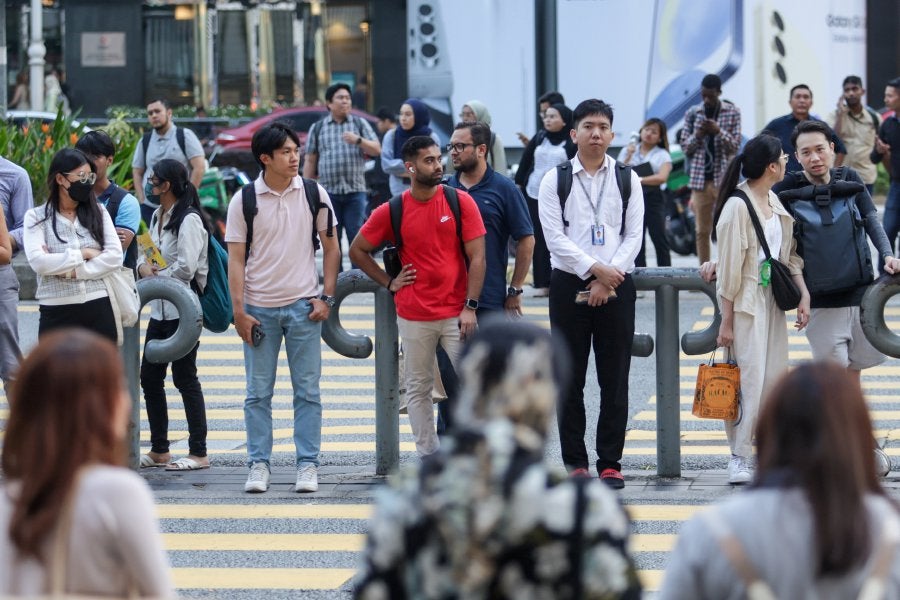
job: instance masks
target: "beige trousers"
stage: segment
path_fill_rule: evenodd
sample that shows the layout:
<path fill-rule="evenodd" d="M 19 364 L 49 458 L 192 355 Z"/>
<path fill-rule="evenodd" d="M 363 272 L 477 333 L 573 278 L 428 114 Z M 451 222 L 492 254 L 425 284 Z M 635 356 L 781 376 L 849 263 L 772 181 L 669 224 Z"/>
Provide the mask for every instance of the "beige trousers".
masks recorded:
<path fill-rule="evenodd" d="M 713 230 L 713 212 L 718 191 L 711 180 L 705 184 L 704 190 L 691 190 L 691 201 L 695 215 L 696 243 L 697 252 L 700 264 L 710 261 L 711 255 L 711 234 Z"/>
<path fill-rule="evenodd" d="M 762 399 L 778 378 L 788 367 L 788 339 L 785 313 L 777 307 L 770 287 L 757 286 L 757 314 L 738 312 L 734 314 L 734 338 L 732 352 L 741 371 L 741 408 L 738 421 L 725 421 L 725 428 L 732 455 L 749 458 L 753 455 L 752 443 Z"/>
<path fill-rule="evenodd" d="M 420 456 L 431 454 L 439 448 L 439 442 L 436 431 L 432 396 L 435 380 L 435 352 L 439 343 L 444 347 L 455 369 L 461 348 L 461 344 L 457 317 L 434 321 L 413 321 L 404 319 L 398 316 L 398 328 L 402 339 L 404 355 L 404 377 L 406 385 L 407 411 L 414 437 L 417 451 Z"/>

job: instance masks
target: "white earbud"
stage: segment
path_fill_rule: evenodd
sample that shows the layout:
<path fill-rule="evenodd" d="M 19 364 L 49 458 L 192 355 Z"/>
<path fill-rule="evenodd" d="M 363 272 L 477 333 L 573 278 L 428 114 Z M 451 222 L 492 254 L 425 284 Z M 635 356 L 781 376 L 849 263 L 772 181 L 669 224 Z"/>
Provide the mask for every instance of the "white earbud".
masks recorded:
<path fill-rule="evenodd" d="M 408 169 L 410 173 L 415 173 L 415 169 L 411 167 Z"/>

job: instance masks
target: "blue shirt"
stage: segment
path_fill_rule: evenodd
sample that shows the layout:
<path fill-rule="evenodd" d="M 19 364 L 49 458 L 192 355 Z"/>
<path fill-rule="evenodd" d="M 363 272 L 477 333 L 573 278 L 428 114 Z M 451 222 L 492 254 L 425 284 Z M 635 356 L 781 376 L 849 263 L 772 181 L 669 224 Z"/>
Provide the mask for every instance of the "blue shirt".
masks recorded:
<path fill-rule="evenodd" d="M 786 172 L 803 171 L 802 167 L 795 157 L 795 149 L 791 142 L 791 135 L 794 129 L 801 121 L 791 113 L 772 120 L 762 129 L 771 133 L 780 139 L 782 144 L 782 151 L 788 154 L 789 158 L 786 168 Z M 837 154 L 846 154 L 847 150 L 838 136 L 832 130 L 831 135 L 831 140 L 834 144 L 834 152 Z M 810 115 L 809 120 L 818 121 L 824 123 L 822 120 Z"/>
<path fill-rule="evenodd" d="M 114 223 L 116 227 L 127 229 L 137 234 L 141 218 L 140 207 L 139 202 L 135 196 L 127 192 L 125 196 L 121 201 Z M 110 183 L 106 190 L 97 196 L 97 200 L 102 206 L 106 207 L 113 192 L 117 186 L 113 183 Z"/>
<path fill-rule="evenodd" d="M 489 165 L 484 176 L 476 185 L 467 189 L 460 182 L 458 173 L 453 175 L 448 181 L 448 185 L 467 192 L 473 197 L 480 211 L 486 230 L 485 244 L 486 260 L 486 275 L 479 302 L 480 307 L 491 309 L 503 309 L 507 293 L 508 241 L 510 237 L 516 240 L 535 234 L 525 201 L 518 187 L 508 178 L 495 172 Z"/>

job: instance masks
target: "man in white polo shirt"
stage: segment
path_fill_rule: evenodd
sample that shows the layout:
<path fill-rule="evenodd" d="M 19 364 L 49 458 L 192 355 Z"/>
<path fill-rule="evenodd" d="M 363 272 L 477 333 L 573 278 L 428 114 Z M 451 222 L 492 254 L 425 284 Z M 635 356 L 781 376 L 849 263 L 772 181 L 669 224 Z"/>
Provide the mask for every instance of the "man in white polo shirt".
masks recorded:
<path fill-rule="evenodd" d="M 299 175 L 299 138 L 289 126 L 276 121 L 258 130 L 252 138 L 251 149 L 262 170 L 257 180 L 234 195 L 229 205 L 225 237 L 229 254 L 229 287 L 232 299 L 235 327 L 243 342 L 247 392 L 244 408 L 250 473 L 244 489 L 248 492 L 264 492 L 268 489 L 273 438 L 271 401 L 273 396 L 279 353 L 284 339 L 293 389 L 294 437 L 297 471 L 296 492 L 317 492 L 322 411 L 319 386 L 321 371 L 321 326 L 333 305 L 340 256 L 336 238 L 331 231 L 334 224 L 331 201 L 323 188 L 311 181 L 313 193 L 317 190 L 321 206 L 315 216 L 307 199 L 307 186 Z M 323 266 L 324 288 L 320 296 L 313 227 L 324 252 Z M 255 216 L 252 207 L 245 210 L 245 202 L 255 203 Z"/>

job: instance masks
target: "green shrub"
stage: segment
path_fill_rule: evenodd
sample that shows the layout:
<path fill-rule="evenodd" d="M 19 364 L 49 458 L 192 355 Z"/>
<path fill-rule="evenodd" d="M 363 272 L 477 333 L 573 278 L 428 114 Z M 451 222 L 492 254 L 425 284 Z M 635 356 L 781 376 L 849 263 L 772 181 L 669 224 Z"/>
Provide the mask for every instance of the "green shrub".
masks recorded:
<path fill-rule="evenodd" d="M 206 108 L 207 116 L 213 118 L 225 118 L 232 119 L 263 116 L 272 111 L 273 107 L 269 105 L 252 108 L 246 105 L 227 105 L 223 106 Z M 146 118 L 146 107 L 142 106 L 122 105 L 113 105 L 106 108 L 105 115 L 109 118 L 140 119 Z M 196 108 L 190 104 L 173 107 L 173 118 L 196 118 Z"/>

